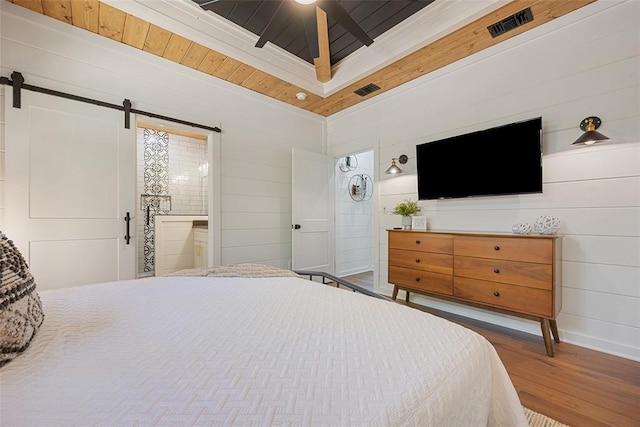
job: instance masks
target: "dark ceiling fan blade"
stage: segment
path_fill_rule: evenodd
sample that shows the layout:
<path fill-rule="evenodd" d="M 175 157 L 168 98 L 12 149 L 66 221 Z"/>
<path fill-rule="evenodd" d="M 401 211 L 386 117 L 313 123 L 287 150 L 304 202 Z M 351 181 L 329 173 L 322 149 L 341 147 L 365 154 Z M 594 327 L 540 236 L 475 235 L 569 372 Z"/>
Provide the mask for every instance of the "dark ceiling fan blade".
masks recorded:
<path fill-rule="evenodd" d="M 316 11 L 316 6 L 312 4 L 310 5 L 300 5 L 302 21 L 304 26 L 311 58 L 316 58 L 320 57 L 318 39 L 318 29 Z"/>
<path fill-rule="evenodd" d="M 194 0 L 200 7 L 204 8 L 204 7 L 217 2 L 220 0 Z"/>
<path fill-rule="evenodd" d="M 318 6 L 324 10 L 328 15 L 366 46 L 371 45 L 374 41 L 369 36 L 338 2 L 334 0 L 326 0 L 318 2 Z"/>
<path fill-rule="evenodd" d="M 271 41 L 278 33 L 283 27 L 283 25 L 287 18 L 285 11 L 283 8 L 283 4 L 285 0 L 281 0 L 276 10 L 272 16 L 269 22 L 265 28 L 255 46 L 256 47 L 261 48 L 265 45 L 267 41 Z"/>
<path fill-rule="evenodd" d="M 211 5 L 215 3 L 239 3 L 239 0 L 194 0 L 199 6 L 206 10 L 210 10 L 207 6 Z"/>

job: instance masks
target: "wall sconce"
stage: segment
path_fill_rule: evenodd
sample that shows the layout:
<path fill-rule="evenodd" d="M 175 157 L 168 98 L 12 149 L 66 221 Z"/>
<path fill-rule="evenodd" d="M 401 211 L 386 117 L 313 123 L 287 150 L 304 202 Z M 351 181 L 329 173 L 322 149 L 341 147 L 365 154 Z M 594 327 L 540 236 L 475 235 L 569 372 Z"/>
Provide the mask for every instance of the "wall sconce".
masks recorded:
<path fill-rule="evenodd" d="M 597 143 L 597 142 L 610 141 L 611 139 L 595 130 L 600 127 L 601 123 L 601 119 L 597 117 L 593 116 L 592 117 L 588 117 L 582 120 L 579 127 L 584 133 L 571 145 L 577 145 L 581 144 L 586 145 L 591 145 Z"/>
<path fill-rule="evenodd" d="M 397 158 L 392 158 L 392 162 L 390 167 L 384 172 L 387 174 L 396 174 L 403 173 L 402 169 L 399 168 L 396 164 L 396 160 L 401 164 L 406 164 L 408 160 L 407 156 L 403 154 L 404 155 L 401 155 Z"/>

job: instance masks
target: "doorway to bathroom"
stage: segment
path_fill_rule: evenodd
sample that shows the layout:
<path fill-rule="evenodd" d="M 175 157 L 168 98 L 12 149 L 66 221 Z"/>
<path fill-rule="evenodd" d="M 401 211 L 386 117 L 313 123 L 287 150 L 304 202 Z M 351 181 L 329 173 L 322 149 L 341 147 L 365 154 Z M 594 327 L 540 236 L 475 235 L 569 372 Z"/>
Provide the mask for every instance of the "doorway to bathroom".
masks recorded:
<path fill-rule="evenodd" d="M 144 277 L 165 274 L 172 271 L 194 267 L 197 260 L 207 266 L 207 238 L 209 202 L 209 152 L 208 135 L 152 123 L 138 122 L 137 129 L 137 190 L 136 194 L 137 273 L 138 277 Z M 200 240 L 204 240 L 198 248 L 197 240 L 199 235 L 203 236 Z"/>
<path fill-rule="evenodd" d="M 374 268 L 374 217 L 375 201 L 373 196 L 374 184 L 372 177 L 374 176 L 374 151 L 370 150 L 349 155 L 337 159 L 335 171 L 335 240 L 336 244 L 335 259 L 335 270 L 338 277 L 352 276 L 358 274 L 373 274 Z"/>

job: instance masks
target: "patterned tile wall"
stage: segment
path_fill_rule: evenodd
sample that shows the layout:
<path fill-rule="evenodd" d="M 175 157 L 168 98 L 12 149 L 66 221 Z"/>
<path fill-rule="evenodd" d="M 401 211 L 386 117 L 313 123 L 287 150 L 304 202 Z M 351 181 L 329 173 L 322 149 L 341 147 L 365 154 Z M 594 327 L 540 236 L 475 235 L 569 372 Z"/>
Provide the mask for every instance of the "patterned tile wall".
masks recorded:
<path fill-rule="evenodd" d="M 155 244 L 155 215 L 170 213 L 169 194 L 169 134 L 165 132 L 159 132 L 155 130 L 143 129 L 143 153 L 142 157 L 143 171 L 143 186 L 139 198 L 141 215 L 138 220 L 143 226 L 143 235 L 138 235 L 145 240 L 139 240 L 139 244 L 143 244 L 143 258 L 139 270 L 146 272 L 152 272 L 154 268 Z"/>

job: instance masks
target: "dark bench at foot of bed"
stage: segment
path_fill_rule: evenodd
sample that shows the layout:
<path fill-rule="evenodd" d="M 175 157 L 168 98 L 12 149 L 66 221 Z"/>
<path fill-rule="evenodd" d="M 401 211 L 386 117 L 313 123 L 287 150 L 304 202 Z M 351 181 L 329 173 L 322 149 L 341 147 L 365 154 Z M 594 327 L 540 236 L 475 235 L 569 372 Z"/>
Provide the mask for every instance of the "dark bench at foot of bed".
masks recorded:
<path fill-rule="evenodd" d="M 325 284 L 332 282 L 336 283 L 336 287 L 344 286 L 352 290 L 375 298 L 387 300 L 391 301 L 391 299 L 383 295 L 378 294 L 355 284 L 348 281 L 325 272 L 317 271 L 294 270 L 295 273 L 304 276 L 309 276 L 310 281 L 315 277 L 322 277 L 322 283 Z"/>

